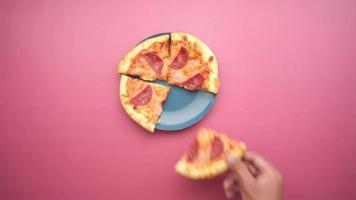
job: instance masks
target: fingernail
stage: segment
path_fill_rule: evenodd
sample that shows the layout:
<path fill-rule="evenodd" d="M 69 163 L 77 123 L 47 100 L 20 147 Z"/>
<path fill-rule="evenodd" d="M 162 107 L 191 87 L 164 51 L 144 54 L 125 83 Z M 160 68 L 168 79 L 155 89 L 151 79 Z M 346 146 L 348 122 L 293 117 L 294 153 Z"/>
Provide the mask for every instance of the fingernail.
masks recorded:
<path fill-rule="evenodd" d="M 236 159 L 233 155 L 229 154 L 228 156 L 227 154 L 227 162 L 229 166 L 233 165 L 236 161 Z"/>

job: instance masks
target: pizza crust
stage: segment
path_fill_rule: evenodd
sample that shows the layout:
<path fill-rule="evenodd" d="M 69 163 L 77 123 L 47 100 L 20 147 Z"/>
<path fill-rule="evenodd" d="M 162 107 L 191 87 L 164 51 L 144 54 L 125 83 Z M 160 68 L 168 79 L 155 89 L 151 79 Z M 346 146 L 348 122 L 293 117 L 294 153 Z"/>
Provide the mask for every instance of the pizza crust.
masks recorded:
<path fill-rule="evenodd" d="M 212 163 L 207 164 L 206 166 L 200 167 L 195 166 L 194 163 L 187 162 L 186 160 L 181 160 L 176 164 L 175 168 L 176 172 L 188 178 L 193 179 L 199 180 L 200 179 L 209 179 L 217 176 L 227 171 L 228 167 L 225 161 L 223 160 L 218 160 Z"/>
<path fill-rule="evenodd" d="M 194 163 L 194 162 L 187 161 L 187 155 L 185 154 L 178 162 L 175 166 L 175 171 L 185 177 L 198 180 L 201 179 L 209 179 L 225 173 L 229 168 L 227 164 L 225 155 L 230 155 L 234 156 L 239 159 L 242 157 L 246 150 L 246 147 L 244 143 L 238 142 L 228 138 L 226 135 L 216 133 L 214 130 L 202 128 L 199 132 L 198 139 L 203 138 L 211 137 L 211 135 L 215 135 L 220 138 L 223 142 L 224 148 L 224 155 L 219 159 L 203 164 L 204 165 Z M 201 135 L 202 132 L 204 132 L 205 135 Z"/>
<path fill-rule="evenodd" d="M 155 126 L 155 124 L 150 122 L 149 121 L 143 114 L 138 112 L 134 109 L 133 105 L 127 103 L 130 99 L 129 100 L 126 96 L 128 95 L 126 90 L 127 86 L 128 76 L 124 75 L 121 76 L 120 85 L 120 99 L 121 103 L 124 108 L 126 112 L 134 121 L 147 130 L 151 132 L 154 132 Z"/>
<path fill-rule="evenodd" d="M 208 88 L 206 88 L 208 92 L 211 92 L 216 94 L 218 91 L 219 86 L 218 69 L 218 63 L 217 59 L 215 55 L 209 47 L 202 41 L 196 37 L 188 33 L 180 32 L 172 32 L 171 35 L 171 40 L 173 41 L 182 40 L 183 37 L 187 37 L 188 41 L 190 41 L 197 44 L 199 49 L 202 53 L 203 59 L 204 62 L 208 63 L 208 67 L 209 67 L 211 71 L 209 75 L 208 82 L 209 83 L 205 86 Z M 210 63 L 209 60 L 212 55 L 213 59 Z"/>
<path fill-rule="evenodd" d="M 165 34 L 153 38 L 147 39 L 142 42 L 136 46 L 123 57 L 120 62 L 118 67 L 118 71 L 119 73 L 128 75 L 129 69 L 130 66 L 132 61 L 142 50 L 147 49 L 153 44 L 156 42 L 163 42 L 169 40 L 169 34 Z M 149 80 L 150 81 L 155 80 L 150 77 L 142 76 L 141 78 L 145 80 Z"/>

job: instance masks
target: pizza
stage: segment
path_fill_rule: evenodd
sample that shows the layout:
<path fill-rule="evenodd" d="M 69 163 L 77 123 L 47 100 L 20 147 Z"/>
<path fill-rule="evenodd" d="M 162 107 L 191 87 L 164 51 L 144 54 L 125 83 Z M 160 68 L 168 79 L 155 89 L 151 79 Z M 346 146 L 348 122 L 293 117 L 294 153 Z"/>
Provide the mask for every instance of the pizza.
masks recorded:
<path fill-rule="evenodd" d="M 170 34 L 164 34 L 162 35 L 145 40 L 132 49 L 130 52 L 128 52 L 120 62 L 119 67 L 119 73 L 130 75 L 137 76 L 145 80 L 154 80 L 158 79 L 163 80 L 167 80 L 167 72 L 168 74 L 167 62 L 169 55 L 169 42 Z"/>
<path fill-rule="evenodd" d="M 162 34 L 146 39 L 137 45 L 124 56 L 119 63 L 118 70 L 120 74 L 122 74 L 120 86 L 120 99 L 123 106 L 128 115 L 140 125 L 149 131 L 153 132 L 158 122 L 162 111 L 163 104 L 166 99 L 169 92 L 169 87 L 157 84 L 149 81 L 161 80 L 165 81 L 170 85 L 178 86 L 190 91 L 199 90 L 212 93 L 217 94 L 219 86 L 218 69 L 218 63 L 216 57 L 206 44 L 191 34 L 180 32 Z"/>
<path fill-rule="evenodd" d="M 168 60 L 168 83 L 174 85 L 178 86 L 183 87 L 188 90 L 196 90 L 196 89 L 214 93 L 218 92 L 219 81 L 218 76 L 218 65 L 216 57 L 207 45 L 196 37 L 190 34 L 186 33 L 179 32 L 171 33 L 170 52 L 170 56 Z"/>
<path fill-rule="evenodd" d="M 132 78 L 122 74 L 120 82 L 120 97 L 121 103 L 128 115 L 136 122 L 148 131 L 153 132 L 157 123 L 159 122 L 159 118 L 163 110 L 163 106 L 166 99 L 171 88 L 160 84 L 149 82 L 134 78 Z"/>
<path fill-rule="evenodd" d="M 169 55 L 169 42 L 170 34 L 164 34 L 159 36 L 147 39 L 140 43 L 124 56 L 119 65 L 119 73 L 135 76 L 137 76 L 145 80 L 156 80 L 158 79 L 163 80 L 167 80 L 167 74 L 168 72 L 167 63 Z"/>
<path fill-rule="evenodd" d="M 211 129 L 201 128 L 197 136 L 191 145 L 189 149 L 176 164 L 175 167 L 176 172 L 188 178 L 195 179 L 207 179 L 215 177 L 224 173 L 228 170 L 228 166 L 225 160 L 227 155 L 232 155 L 238 158 L 242 157 L 246 149 L 246 147 L 243 143 L 230 139 L 224 134 L 218 133 Z"/>
<path fill-rule="evenodd" d="M 158 79 L 167 81 L 169 84 L 184 88 L 188 90 L 200 90 L 217 94 L 219 85 L 218 70 L 218 63 L 216 57 L 207 45 L 196 37 L 190 34 L 181 32 L 174 32 L 172 33 L 161 35 L 145 40 L 134 48 L 124 56 L 119 65 L 119 73 L 125 74 L 133 76 L 137 76 L 145 80 L 154 80 Z"/>

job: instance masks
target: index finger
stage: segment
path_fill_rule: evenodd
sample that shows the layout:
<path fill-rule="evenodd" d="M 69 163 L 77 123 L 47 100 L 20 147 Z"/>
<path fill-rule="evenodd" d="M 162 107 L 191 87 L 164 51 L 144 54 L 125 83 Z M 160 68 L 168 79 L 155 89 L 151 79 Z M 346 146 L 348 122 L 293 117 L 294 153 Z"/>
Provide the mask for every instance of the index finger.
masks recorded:
<path fill-rule="evenodd" d="M 244 161 L 250 162 L 259 172 L 263 173 L 271 171 L 274 169 L 273 165 L 270 163 L 265 159 L 261 156 L 256 153 L 249 151 L 247 151 L 244 156 Z"/>

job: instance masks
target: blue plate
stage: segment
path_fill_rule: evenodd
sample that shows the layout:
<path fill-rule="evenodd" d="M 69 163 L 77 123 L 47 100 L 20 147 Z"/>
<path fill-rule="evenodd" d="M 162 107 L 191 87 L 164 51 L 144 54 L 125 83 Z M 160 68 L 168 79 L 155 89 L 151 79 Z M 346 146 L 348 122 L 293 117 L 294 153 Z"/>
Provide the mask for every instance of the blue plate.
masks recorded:
<path fill-rule="evenodd" d="M 165 104 L 160 118 L 160 122 L 156 125 L 156 129 L 169 131 L 173 131 L 183 129 L 193 125 L 199 121 L 209 112 L 213 105 L 215 100 L 215 95 L 210 93 L 198 91 L 194 91 L 192 92 L 175 86 L 171 86 L 170 85 L 171 89 Z M 167 83 L 163 81 L 155 81 L 162 84 L 167 85 Z"/>
<path fill-rule="evenodd" d="M 171 88 L 170 92 L 164 106 L 163 111 L 160 118 L 160 122 L 156 125 L 156 129 L 161 130 L 171 131 L 180 130 L 189 127 L 193 125 L 199 121 L 209 112 L 213 105 L 216 97 L 214 94 L 206 92 L 198 91 L 190 91 L 174 86 L 170 86 Z M 154 82 L 165 85 L 169 85 L 164 81 L 158 80 Z M 145 38 L 147 39 L 161 35 L 170 33 L 161 33 Z"/>

